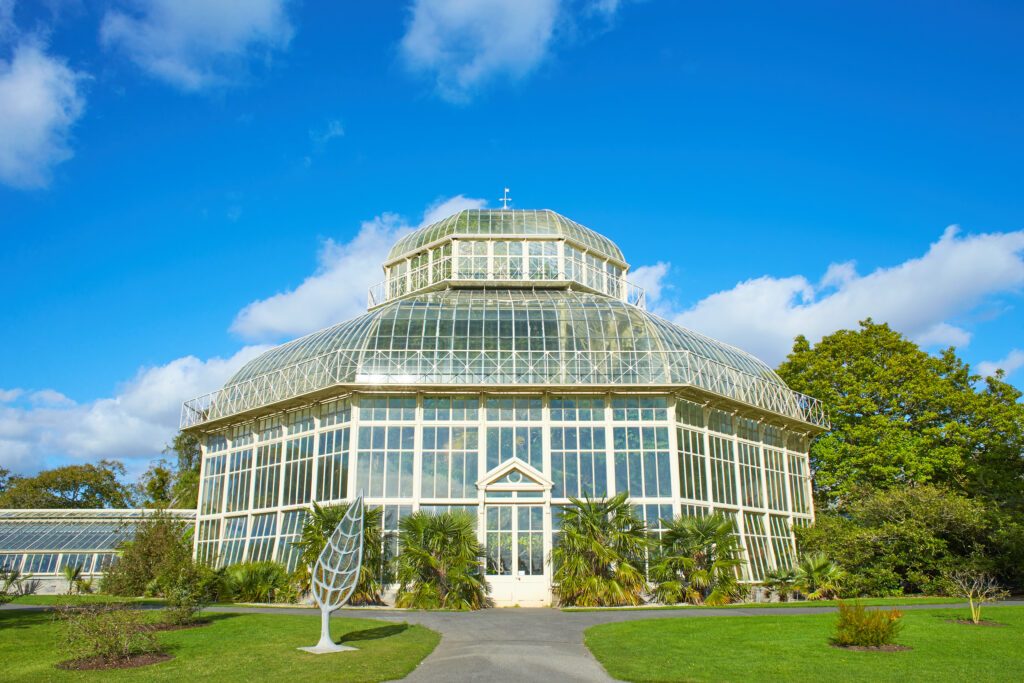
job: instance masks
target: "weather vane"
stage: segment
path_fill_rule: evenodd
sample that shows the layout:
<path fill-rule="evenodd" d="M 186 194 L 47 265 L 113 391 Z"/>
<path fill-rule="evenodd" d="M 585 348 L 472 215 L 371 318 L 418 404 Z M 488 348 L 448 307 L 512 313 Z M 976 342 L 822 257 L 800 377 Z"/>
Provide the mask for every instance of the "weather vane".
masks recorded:
<path fill-rule="evenodd" d="M 502 198 L 499 198 L 503 205 L 503 210 L 508 210 L 508 204 L 512 201 L 509 195 L 510 190 L 507 186 L 504 189 L 504 194 Z"/>

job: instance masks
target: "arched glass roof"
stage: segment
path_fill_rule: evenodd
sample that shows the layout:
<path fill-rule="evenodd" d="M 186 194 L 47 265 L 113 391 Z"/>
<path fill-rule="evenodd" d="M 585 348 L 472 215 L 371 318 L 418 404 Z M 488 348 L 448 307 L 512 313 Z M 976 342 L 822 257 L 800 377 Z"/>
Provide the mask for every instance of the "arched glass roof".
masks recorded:
<path fill-rule="evenodd" d="M 568 355 L 580 352 L 603 352 L 627 354 L 638 351 L 686 351 L 782 386 L 782 381 L 768 366 L 745 352 L 669 322 L 643 310 L 609 297 L 579 292 L 537 290 L 445 290 L 397 300 L 367 314 L 271 349 L 247 364 L 227 383 L 226 387 L 338 350 L 362 351 L 493 352 L 554 352 Z"/>
<path fill-rule="evenodd" d="M 413 254 L 426 245 L 451 235 L 468 235 L 492 236 L 513 235 L 518 236 L 539 235 L 564 237 L 578 242 L 596 254 L 625 264 L 625 259 L 619 248 L 609 239 L 586 227 L 550 210 L 523 210 L 497 209 L 493 210 L 464 210 L 433 224 L 420 228 L 397 242 L 388 254 L 387 262 Z"/>

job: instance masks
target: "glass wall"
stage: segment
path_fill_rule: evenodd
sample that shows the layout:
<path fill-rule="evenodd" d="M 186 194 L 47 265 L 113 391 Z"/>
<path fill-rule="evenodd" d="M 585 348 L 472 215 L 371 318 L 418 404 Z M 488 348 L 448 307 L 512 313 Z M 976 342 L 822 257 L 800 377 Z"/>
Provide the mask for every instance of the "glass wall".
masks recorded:
<path fill-rule="evenodd" d="M 518 562 L 534 571 L 537 557 L 550 550 L 555 525 L 551 513 L 579 496 L 604 497 L 624 490 L 655 536 L 662 532 L 663 521 L 681 515 L 705 515 L 714 509 L 734 518 L 745 549 L 745 579 L 758 579 L 770 568 L 794 562 L 793 527 L 812 520 L 806 439 L 769 423 L 676 396 L 605 393 L 581 394 L 419 394 L 399 395 L 361 394 L 339 397 L 211 434 L 204 444 L 200 518 L 196 538 L 197 556 L 205 562 L 224 564 L 249 559 L 277 559 L 294 567 L 298 557 L 293 547 L 311 500 L 324 505 L 346 501 L 361 491 L 370 507 L 382 507 L 391 552 L 400 519 L 415 510 L 460 509 L 479 513 L 481 540 L 492 537 L 489 561 L 499 573 Z M 517 504 L 535 506 L 518 526 Z M 510 559 L 513 547 L 523 556 Z"/>

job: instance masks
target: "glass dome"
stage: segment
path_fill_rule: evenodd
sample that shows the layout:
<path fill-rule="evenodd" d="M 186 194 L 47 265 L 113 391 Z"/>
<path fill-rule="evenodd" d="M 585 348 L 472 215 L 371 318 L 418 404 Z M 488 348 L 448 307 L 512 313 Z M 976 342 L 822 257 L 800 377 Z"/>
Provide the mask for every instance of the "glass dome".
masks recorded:
<path fill-rule="evenodd" d="M 789 390 L 772 369 L 750 354 L 646 312 L 635 288 L 624 278 L 628 268 L 618 247 L 606 238 L 551 211 L 472 210 L 460 212 L 406 236 L 392 248 L 385 266 L 387 291 L 376 299 L 371 289 L 370 312 L 267 351 L 241 368 L 220 391 L 184 403 L 182 417 L 183 428 L 264 408 L 337 387 L 410 386 L 533 387 L 689 387 L 819 427 L 828 422 L 820 402 Z M 537 244 L 556 247 L 543 254 L 534 254 Z M 517 239 L 528 248 L 510 249 Z"/>
<path fill-rule="evenodd" d="M 521 210 L 500 209 L 496 210 L 464 210 L 435 223 L 421 228 L 399 240 L 389 252 L 386 264 L 411 255 L 444 238 L 456 236 L 494 236 L 511 237 L 548 236 L 566 238 L 593 253 L 615 261 L 624 266 L 626 262 L 621 251 L 611 240 L 551 210 Z"/>

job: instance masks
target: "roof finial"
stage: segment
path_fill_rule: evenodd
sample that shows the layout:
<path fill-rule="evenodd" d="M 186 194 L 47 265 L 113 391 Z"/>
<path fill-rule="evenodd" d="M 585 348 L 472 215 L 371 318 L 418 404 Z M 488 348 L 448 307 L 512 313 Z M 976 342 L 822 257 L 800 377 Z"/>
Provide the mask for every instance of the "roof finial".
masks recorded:
<path fill-rule="evenodd" d="M 502 202 L 503 205 L 502 210 L 508 210 L 508 204 L 512 201 L 509 195 L 510 190 L 507 186 L 504 189 L 504 196 L 498 200 Z"/>

